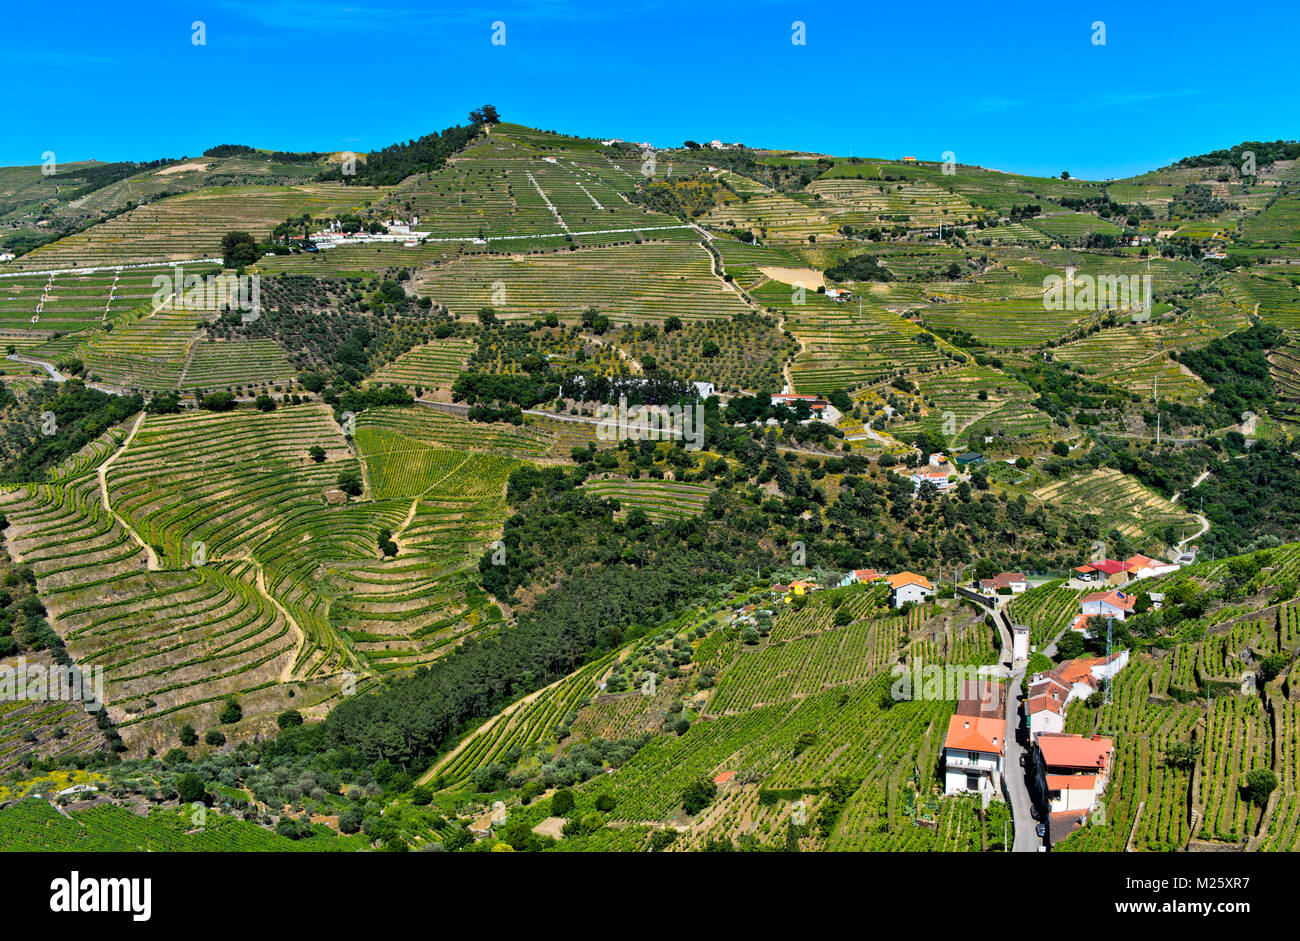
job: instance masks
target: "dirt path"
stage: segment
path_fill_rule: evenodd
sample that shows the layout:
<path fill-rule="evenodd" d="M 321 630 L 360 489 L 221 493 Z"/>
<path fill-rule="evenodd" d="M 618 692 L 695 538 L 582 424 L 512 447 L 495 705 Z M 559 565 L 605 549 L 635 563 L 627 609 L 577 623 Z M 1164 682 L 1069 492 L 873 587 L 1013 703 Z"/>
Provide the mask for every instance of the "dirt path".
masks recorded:
<path fill-rule="evenodd" d="M 291 614 L 267 589 L 262 564 L 248 554 L 243 560 L 249 563 L 255 569 L 255 585 L 259 593 L 264 597 L 279 611 L 296 635 L 296 640 L 292 654 L 281 673 L 280 682 L 291 682 L 293 678 L 293 670 L 305 642 L 305 634 Z"/>
<path fill-rule="evenodd" d="M 153 548 L 147 544 L 126 520 L 112 509 L 107 486 L 107 472 L 112 463 L 128 448 L 147 415 L 142 410 L 136 418 L 126 438 L 118 449 L 100 465 L 97 473 L 99 484 L 102 506 L 128 533 L 131 537 L 146 553 L 148 571 L 157 571 L 161 568 L 157 554 Z"/>

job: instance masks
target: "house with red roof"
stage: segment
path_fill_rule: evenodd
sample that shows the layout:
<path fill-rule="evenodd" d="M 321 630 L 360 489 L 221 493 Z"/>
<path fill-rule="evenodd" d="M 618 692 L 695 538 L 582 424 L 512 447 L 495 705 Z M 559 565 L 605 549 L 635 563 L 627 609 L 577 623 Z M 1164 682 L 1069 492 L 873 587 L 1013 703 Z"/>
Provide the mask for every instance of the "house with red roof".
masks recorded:
<path fill-rule="evenodd" d="M 1104 683 L 1111 681 L 1129 661 L 1129 651 L 1123 650 L 1112 653 L 1109 657 L 1079 658 L 1063 662 L 1056 669 L 1036 674 L 1030 678 L 1025 705 L 1026 720 L 1031 739 L 1036 740 L 1040 734 L 1061 733 L 1064 729 L 1066 708 L 1073 700 L 1086 698 L 1101 689 Z"/>
<path fill-rule="evenodd" d="M 989 595 L 995 595 L 1004 590 L 1008 590 L 1013 594 L 1018 594 L 1027 591 L 1029 586 L 1026 576 L 1020 573 L 1000 573 L 992 578 L 979 580 L 979 587 L 982 594 Z"/>
<path fill-rule="evenodd" d="M 868 584 L 874 582 L 886 580 L 886 575 L 874 569 L 863 569 L 861 570 L 852 570 L 841 580 L 840 587 L 844 587 L 855 584 Z"/>
<path fill-rule="evenodd" d="M 944 743 L 945 795 L 976 793 L 987 800 L 1000 793 L 1005 751 L 1006 720 L 1001 717 L 974 716 L 957 714 L 951 717 Z"/>
<path fill-rule="evenodd" d="M 1094 616 L 1113 617 L 1123 620 L 1134 611 L 1136 595 L 1117 590 L 1100 591 L 1084 596 L 1081 600 L 1081 613 L 1085 618 Z"/>
<path fill-rule="evenodd" d="M 1046 799 L 1049 809 L 1049 825 L 1052 841 L 1059 840 L 1080 824 L 1105 792 L 1113 762 L 1114 745 L 1112 740 L 1099 736 L 1087 736 L 1059 733 L 1043 733 L 1034 741 L 1039 792 Z"/>
<path fill-rule="evenodd" d="M 1075 568 L 1076 577 L 1084 581 L 1094 581 L 1119 586 L 1125 584 L 1128 579 L 1125 569 L 1125 563 L 1117 560 L 1105 559 L 1088 563 Z"/>

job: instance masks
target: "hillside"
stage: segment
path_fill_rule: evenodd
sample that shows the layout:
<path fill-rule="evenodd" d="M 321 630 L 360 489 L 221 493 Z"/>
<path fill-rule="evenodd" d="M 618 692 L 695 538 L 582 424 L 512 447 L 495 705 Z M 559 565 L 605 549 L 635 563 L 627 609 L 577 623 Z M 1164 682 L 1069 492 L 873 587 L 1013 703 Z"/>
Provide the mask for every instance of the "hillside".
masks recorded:
<path fill-rule="evenodd" d="M 0 581 L 0 654 L 103 671 L 105 710 L 7 703 L 0 722 L 0 769 L 15 794 L 54 774 L 87 773 L 117 802 L 51 818 L 30 800 L 0 810 L 19 848 L 64 848 L 85 829 L 106 849 L 317 848 L 964 850 L 1024 849 L 1030 825 L 1002 800 L 945 794 L 941 752 L 959 697 L 891 698 L 894 666 L 990 667 L 1013 698 L 1020 678 L 1080 659 L 1074 623 L 1095 586 L 1082 571 L 1164 601 L 1123 621 L 1115 639 L 1132 657 L 1104 698 L 1070 703 L 1065 730 L 1111 737 L 1116 755 L 1103 818 L 1051 844 L 1058 849 L 1294 848 L 1299 784 L 1289 752 L 1300 485 L 1295 443 L 1300 402 L 1300 177 L 1290 145 L 1240 144 L 1118 181 L 1030 177 L 968 165 L 708 145 L 656 148 L 505 123 L 486 105 L 463 124 L 357 156 L 219 145 L 197 158 L 0 168 L 0 217 L 13 258 L 0 263 Z M 240 820 L 198 839 L 173 819 L 184 776 L 235 801 Z M 930 593 L 898 608 L 867 570 L 923 581 Z M 1240 784 L 1256 768 L 1277 775 L 1272 796 L 1252 804 Z M 979 582 L 1023 573 L 1031 587 L 1006 599 Z M 1010 625 L 1025 625 L 1034 655 L 1010 663 Z"/>

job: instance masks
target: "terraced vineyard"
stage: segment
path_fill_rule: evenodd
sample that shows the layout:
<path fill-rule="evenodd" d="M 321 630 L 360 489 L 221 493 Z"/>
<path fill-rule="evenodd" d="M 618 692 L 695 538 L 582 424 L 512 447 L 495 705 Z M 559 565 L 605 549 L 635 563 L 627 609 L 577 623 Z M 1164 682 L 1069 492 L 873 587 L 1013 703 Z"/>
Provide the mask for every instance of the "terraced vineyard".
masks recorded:
<path fill-rule="evenodd" d="M 257 825 L 213 811 L 208 813 L 206 825 L 196 830 L 191 820 L 192 811 L 184 806 L 179 810 L 157 810 L 144 817 L 116 805 L 100 805 L 64 814 L 44 800 L 27 799 L 0 810 L 0 845 L 11 851 L 44 852 L 183 852 L 316 851 L 354 852 L 369 846 L 365 838 L 337 836 L 328 827 L 317 825 L 309 838 L 293 840 L 270 832 Z"/>
<path fill-rule="evenodd" d="M 411 387 L 419 385 L 429 390 L 449 391 L 455 379 L 461 372 L 474 346 L 470 340 L 447 338 L 416 347 L 398 357 L 377 371 L 372 378 L 380 384 L 396 383 Z"/>
<path fill-rule="evenodd" d="M 1127 537 L 1148 546 L 1157 552 L 1164 547 L 1163 533 L 1166 527 L 1186 528 L 1188 534 L 1198 532 L 1200 522 L 1191 514 L 1113 468 L 1103 468 L 1083 476 L 1051 483 L 1034 491 L 1035 498 L 1054 505 L 1097 516 L 1102 533 L 1114 528 Z"/>
<path fill-rule="evenodd" d="M 1079 615 L 1081 592 L 1066 587 L 1065 579 L 1048 582 L 1012 598 L 1007 609 L 1012 623 L 1028 625 L 1031 629 L 1030 640 L 1031 647 L 1041 649 L 1057 637 L 1061 631 Z"/>
<path fill-rule="evenodd" d="M 689 242 L 664 242 L 599 248 L 579 252 L 525 256 L 475 256 L 458 259 L 424 272 L 417 285 L 418 293 L 448 307 L 455 314 L 472 317 L 481 307 L 492 307 L 504 318 L 532 317 L 548 311 L 572 318 L 591 306 L 618 322 L 661 320 L 674 315 L 686 320 L 726 317 L 749 310 L 733 290 L 712 274 L 710 257 L 700 245 Z"/>
<path fill-rule="evenodd" d="M 700 514 L 714 489 L 709 486 L 656 480 L 616 479 L 593 479 L 584 483 L 584 489 L 601 498 L 617 500 L 621 508 L 619 515 L 624 516 L 633 509 L 641 509 L 651 520 L 658 521 Z"/>
<path fill-rule="evenodd" d="M 302 212 L 322 217 L 359 208 L 357 191 L 338 183 L 313 183 L 294 186 L 210 187 L 146 204 L 87 230 L 34 250 L 11 264 L 23 270 L 91 267 L 165 260 L 181 260 L 220 257 L 220 240 L 228 231 L 252 231 L 264 239 L 275 225 Z"/>

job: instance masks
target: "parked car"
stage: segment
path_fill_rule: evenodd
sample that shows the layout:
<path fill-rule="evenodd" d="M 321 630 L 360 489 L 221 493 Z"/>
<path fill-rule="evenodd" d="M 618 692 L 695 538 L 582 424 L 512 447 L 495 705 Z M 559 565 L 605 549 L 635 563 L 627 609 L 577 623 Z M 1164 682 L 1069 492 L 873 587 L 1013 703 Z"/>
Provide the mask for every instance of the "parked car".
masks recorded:
<path fill-rule="evenodd" d="M 1045 838 L 1046 832 L 1046 828 L 1044 823 L 1038 823 L 1036 827 L 1036 833 L 1039 838 Z"/>
<path fill-rule="evenodd" d="M 1041 819 L 1040 812 L 1036 806 L 1031 805 L 1030 813 L 1032 819 L 1037 820 Z"/>

